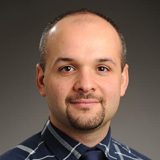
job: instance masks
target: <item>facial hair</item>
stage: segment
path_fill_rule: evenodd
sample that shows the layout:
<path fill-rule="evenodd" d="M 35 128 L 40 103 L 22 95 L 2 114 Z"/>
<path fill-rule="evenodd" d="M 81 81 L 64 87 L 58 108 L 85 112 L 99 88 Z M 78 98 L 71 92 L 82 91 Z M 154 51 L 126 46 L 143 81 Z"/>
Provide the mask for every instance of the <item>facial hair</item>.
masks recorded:
<path fill-rule="evenodd" d="M 88 94 L 86 95 L 82 93 L 77 95 L 71 96 L 66 98 L 66 106 L 67 104 L 66 114 L 69 122 L 72 127 L 78 130 L 85 131 L 87 131 L 95 129 L 99 127 L 103 123 L 105 116 L 105 108 L 104 106 L 105 102 L 102 97 L 95 96 L 92 94 Z M 93 99 L 98 100 L 99 104 L 100 105 L 95 107 L 99 107 L 98 111 L 96 111 L 92 117 L 87 117 L 87 113 L 85 118 L 85 116 L 78 116 L 71 112 L 72 107 L 73 107 L 71 102 L 76 100 L 80 100 L 81 99 Z M 89 112 L 89 108 L 82 108 L 83 112 Z"/>

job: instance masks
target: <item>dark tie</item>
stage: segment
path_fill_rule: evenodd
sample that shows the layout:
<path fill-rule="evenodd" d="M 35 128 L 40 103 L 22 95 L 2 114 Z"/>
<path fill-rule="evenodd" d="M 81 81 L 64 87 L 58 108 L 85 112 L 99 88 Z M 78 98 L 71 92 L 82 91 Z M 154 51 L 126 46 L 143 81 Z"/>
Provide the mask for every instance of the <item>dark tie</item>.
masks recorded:
<path fill-rule="evenodd" d="M 100 150 L 90 150 L 86 152 L 84 152 L 86 153 L 82 155 L 79 160 L 105 160 L 106 158 L 104 153 Z"/>

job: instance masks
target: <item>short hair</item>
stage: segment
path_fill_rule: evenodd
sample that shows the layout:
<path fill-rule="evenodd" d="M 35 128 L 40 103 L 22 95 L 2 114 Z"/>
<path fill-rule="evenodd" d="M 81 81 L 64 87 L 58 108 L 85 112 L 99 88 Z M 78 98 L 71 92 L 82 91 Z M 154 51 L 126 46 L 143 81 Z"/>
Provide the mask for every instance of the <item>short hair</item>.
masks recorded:
<path fill-rule="evenodd" d="M 66 12 L 54 18 L 53 21 L 49 22 L 47 26 L 45 28 L 43 32 L 41 37 L 39 46 L 40 56 L 40 61 L 39 63 L 44 72 L 45 71 L 46 59 L 47 52 L 46 45 L 48 34 L 50 30 L 51 29 L 55 26 L 57 22 L 58 22 L 64 18 L 68 16 L 74 15 L 77 14 L 86 14 L 90 13 L 98 16 L 102 18 L 111 24 L 116 31 L 119 36 L 119 37 L 121 41 L 122 46 L 121 61 L 121 65 L 122 71 L 126 63 L 126 43 L 124 37 L 119 28 L 111 18 L 104 15 L 100 13 L 87 9 L 80 9 L 78 10 L 74 10 Z"/>

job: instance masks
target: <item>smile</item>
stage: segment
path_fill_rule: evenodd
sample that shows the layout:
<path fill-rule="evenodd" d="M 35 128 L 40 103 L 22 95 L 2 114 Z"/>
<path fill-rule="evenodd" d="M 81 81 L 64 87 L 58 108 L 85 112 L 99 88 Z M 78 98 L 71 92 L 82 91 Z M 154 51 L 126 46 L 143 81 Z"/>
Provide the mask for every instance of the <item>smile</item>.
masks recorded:
<path fill-rule="evenodd" d="M 71 100 L 70 103 L 71 104 L 78 107 L 83 108 L 93 107 L 94 105 L 100 103 L 99 100 L 95 99 L 74 99 L 76 100 Z"/>
<path fill-rule="evenodd" d="M 75 104 L 86 104 L 99 103 L 99 100 L 95 99 L 78 99 L 74 100 L 71 100 L 70 103 Z"/>

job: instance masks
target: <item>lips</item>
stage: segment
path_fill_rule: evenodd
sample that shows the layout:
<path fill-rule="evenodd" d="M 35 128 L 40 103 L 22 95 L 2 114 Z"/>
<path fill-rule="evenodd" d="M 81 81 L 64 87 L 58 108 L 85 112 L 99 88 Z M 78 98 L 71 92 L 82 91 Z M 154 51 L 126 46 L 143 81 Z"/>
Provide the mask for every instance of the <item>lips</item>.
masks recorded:
<path fill-rule="evenodd" d="M 99 100 L 95 99 L 73 99 L 75 100 L 71 100 L 70 103 L 72 105 L 75 107 L 80 108 L 84 108 L 82 109 L 87 108 L 85 109 L 93 107 L 97 104 L 100 103 Z"/>
<path fill-rule="evenodd" d="M 88 104 L 99 103 L 99 100 L 95 99 L 74 99 L 76 100 L 71 100 L 70 103 L 75 104 Z"/>

